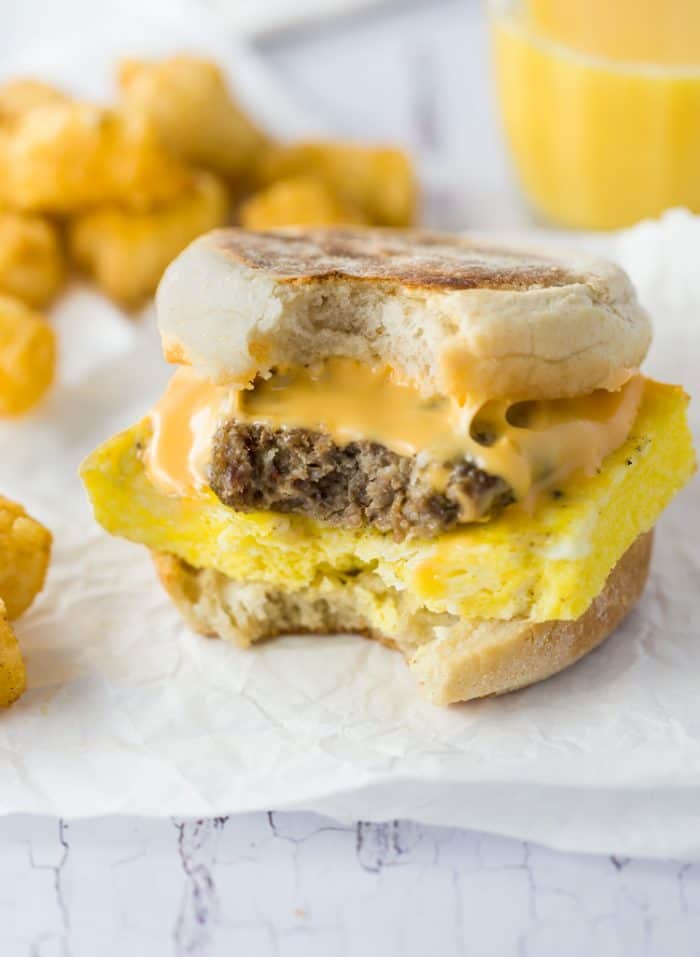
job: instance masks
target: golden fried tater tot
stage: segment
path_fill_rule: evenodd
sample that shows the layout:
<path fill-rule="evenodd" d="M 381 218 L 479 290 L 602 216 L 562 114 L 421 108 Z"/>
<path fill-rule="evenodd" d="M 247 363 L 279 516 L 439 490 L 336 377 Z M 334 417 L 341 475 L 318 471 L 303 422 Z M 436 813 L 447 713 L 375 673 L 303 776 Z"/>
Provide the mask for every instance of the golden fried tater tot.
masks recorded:
<path fill-rule="evenodd" d="M 153 124 L 167 149 L 191 165 L 206 168 L 232 179 L 246 172 L 263 141 L 263 136 L 231 95 L 221 71 L 214 63 L 204 59 L 182 55 L 155 62 L 135 60 L 125 60 L 119 68 L 119 84 L 125 110 L 148 117 Z"/>
<path fill-rule="evenodd" d="M 24 663 L 18 643 L 12 629 L 7 620 L 5 606 L 0 598 L 0 707 L 7 707 L 19 698 L 26 689 L 26 676 Z"/>
<path fill-rule="evenodd" d="M 327 142 L 303 142 L 287 146 L 273 147 L 264 152 L 257 170 L 257 177 L 262 184 L 269 184 L 278 180 L 300 175 L 311 176 L 321 179 L 349 204 L 362 211 L 371 224 L 401 227 L 411 225 L 414 220 L 416 203 L 416 183 L 411 163 L 407 155 L 399 149 Z"/>
<path fill-rule="evenodd" d="M 0 85 L 0 123 L 14 123 L 30 111 L 36 108 L 68 101 L 69 97 L 61 91 L 41 81 L 29 79 L 18 79 Z"/>
<path fill-rule="evenodd" d="M 24 412 L 37 403 L 50 386 L 54 378 L 56 359 L 56 345 L 54 332 L 42 317 L 18 300 L 8 296 L 0 295 L 0 416 L 14 416 Z"/>
<path fill-rule="evenodd" d="M 14 620 L 27 609 L 43 586 L 50 556 L 52 537 L 50 532 L 28 514 L 22 506 L 0 495 L 0 597 L 6 606 L 8 619 Z"/>
<path fill-rule="evenodd" d="M 226 222 L 229 210 L 229 197 L 226 187 L 212 174 L 202 171 L 195 173 L 191 190 L 173 203 L 150 213 L 140 214 L 129 213 L 117 207 L 106 207 L 86 214 L 74 220 L 69 227 L 69 250 L 76 264 L 92 276 L 108 296 L 129 307 L 136 306 L 153 293 L 166 266 L 186 245 L 200 234 Z"/>
<path fill-rule="evenodd" d="M 0 150 L 0 199 L 5 205 L 22 210 L 59 214 L 74 213 L 96 205 L 115 202 L 140 211 L 170 202 L 187 189 L 190 179 L 190 172 L 163 149 L 152 127 L 142 117 L 125 115 L 84 103 L 66 102 L 36 108 L 21 117 L 9 135 L 5 134 Z"/>
<path fill-rule="evenodd" d="M 321 180 L 302 176 L 279 181 L 253 195 L 241 206 L 240 213 L 241 224 L 248 229 L 261 230 L 290 225 L 366 224 L 367 220 L 359 211 L 343 201 Z"/>
<path fill-rule="evenodd" d="M 44 306 L 56 295 L 65 278 L 65 263 L 56 227 L 47 220 L 34 215 L 0 211 L 0 292 L 16 297 L 34 307 Z"/>

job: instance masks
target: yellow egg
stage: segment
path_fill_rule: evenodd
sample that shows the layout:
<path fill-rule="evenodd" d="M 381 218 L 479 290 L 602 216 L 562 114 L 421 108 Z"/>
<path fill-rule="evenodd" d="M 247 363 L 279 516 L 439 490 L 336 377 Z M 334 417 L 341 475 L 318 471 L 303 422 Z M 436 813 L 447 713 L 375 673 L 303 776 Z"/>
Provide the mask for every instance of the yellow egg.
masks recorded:
<path fill-rule="evenodd" d="M 562 488 L 543 496 L 532 513 L 514 505 L 489 522 L 462 527 L 431 541 L 419 540 L 398 543 L 374 530 L 334 529 L 300 516 L 237 512 L 222 504 L 210 490 L 191 498 L 166 497 L 149 483 L 140 454 L 150 438 L 148 420 L 106 442 L 85 461 L 81 472 L 99 522 L 111 532 L 158 550 L 173 553 L 195 567 L 213 567 L 234 579 L 264 581 L 290 590 L 328 579 L 330 587 L 340 574 L 358 570 L 372 571 L 389 591 L 385 603 L 373 596 L 374 620 L 388 624 L 396 614 L 397 592 L 414 607 L 472 617 L 506 619 L 523 616 L 537 621 L 578 618 L 601 590 L 610 571 L 637 536 L 651 528 L 662 511 L 696 467 L 686 416 L 687 397 L 680 388 L 647 381 L 640 411 L 631 435 L 594 476 L 575 475 Z"/>

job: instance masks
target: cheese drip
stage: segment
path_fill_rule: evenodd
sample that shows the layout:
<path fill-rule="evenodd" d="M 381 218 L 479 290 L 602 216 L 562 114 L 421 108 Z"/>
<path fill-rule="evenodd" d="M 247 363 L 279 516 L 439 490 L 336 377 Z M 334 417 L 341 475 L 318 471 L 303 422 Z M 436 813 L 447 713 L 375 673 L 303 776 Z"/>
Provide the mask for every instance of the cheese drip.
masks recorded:
<path fill-rule="evenodd" d="M 615 393 L 601 390 L 580 398 L 531 402 L 493 401 L 472 394 L 462 405 L 447 397 L 424 397 L 415 388 L 398 382 L 388 367 L 371 367 L 354 360 L 337 358 L 321 363 L 318 368 L 301 368 L 279 371 L 246 390 L 233 391 L 198 378 L 186 367 L 176 371 L 164 396 L 151 413 L 153 437 L 145 459 L 151 482 L 164 493 L 189 496 L 206 487 L 211 444 L 218 423 L 229 417 L 274 428 L 302 428 L 329 434 L 338 445 L 361 440 L 377 442 L 404 456 L 420 456 L 441 466 L 453 464 L 466 458 L 490 474 L 502 477 L 512 488 L 517 499 L 527 502 L 536 494 L 559 483 L 576 470 L 593 475 L 605 457 L 625 441 L 637 416 L 644 380 L 637 374 Z"/>

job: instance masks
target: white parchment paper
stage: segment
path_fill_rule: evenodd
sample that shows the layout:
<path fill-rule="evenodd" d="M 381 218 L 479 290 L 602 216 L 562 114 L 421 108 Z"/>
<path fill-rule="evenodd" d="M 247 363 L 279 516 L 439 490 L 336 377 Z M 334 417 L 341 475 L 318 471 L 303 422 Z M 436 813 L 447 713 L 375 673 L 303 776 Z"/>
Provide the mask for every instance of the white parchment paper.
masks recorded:
<path fill-rule="evenodd" d="M 29 692 L 0 719 L 0 811 L 30 811 L 76 816 L 110 813 L 208 815 L 271 807 L 312 809 L 342 818 L 381 819 L 399 817 L 492 830 L 568 848 L 647 855 L 700 855 L 700 541 L 700 497 L 693 483 L 660 521 L 651 582 L 640 606 L 611 640 L 577 666 L 547 682 L 511 696 L 443 710 L 422 702 L 399 655 L 361 638 L 289 637 L 246 651 L 190 634 L 158 586 L 145 549 L 105 535 L 94 523 L 75 471 L 82 457 L 104 438 L 141 417 L 167 380 L 150 311 L 134 324 L 90 290 L 76 288 L 61 304 L 55 315 L 64 349 L 61 383 L 45 406 L 28 420 L 0 428 L 0 485 L 22 501 L 56 534 L 55 554 L 46 591 L 17 627 L 28 662 Z M 656 338 L 649 371 L 694 390 L 699 356 L 700 220 L 679 212 L 625 234 L 587 242 L 624 263 L 656 317 Z M 697 405 L 691 411 L 697 435 L 700 424 Z"/>

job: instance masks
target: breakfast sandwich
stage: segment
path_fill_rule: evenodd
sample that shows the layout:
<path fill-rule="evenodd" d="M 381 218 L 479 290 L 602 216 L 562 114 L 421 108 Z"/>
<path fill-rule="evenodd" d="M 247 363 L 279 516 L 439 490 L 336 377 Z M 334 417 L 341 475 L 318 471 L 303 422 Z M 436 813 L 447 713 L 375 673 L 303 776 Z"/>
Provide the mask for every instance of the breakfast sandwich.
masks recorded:
<path fill-rule="evenodd" d="M 429 700 L 444 704 L 513 690 L 547 677 L 576 661 L 610 634 L 640 598 L 647 577 L 655 520 L 695 469 L 683 390 L 650 380 L 638 371 L 650 343 L 650 324 L 625 273 L 609 262 L 500 247 L 472 239 L 414 231 L 337 228 L 253 233 L 240 229 L 218 230 L 195 241 L 171 264 L 160 285 L 156 308 L 166 358 L 178 366 L 163 397 L 140 423 L 107 442 L 89 457 L 81 471 L 98 519 L 107 530 L 149 547 L 166 590 L 194 629 L 244 645 L 287 633 L 360 633 L 401 651 Z"/>

